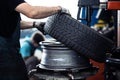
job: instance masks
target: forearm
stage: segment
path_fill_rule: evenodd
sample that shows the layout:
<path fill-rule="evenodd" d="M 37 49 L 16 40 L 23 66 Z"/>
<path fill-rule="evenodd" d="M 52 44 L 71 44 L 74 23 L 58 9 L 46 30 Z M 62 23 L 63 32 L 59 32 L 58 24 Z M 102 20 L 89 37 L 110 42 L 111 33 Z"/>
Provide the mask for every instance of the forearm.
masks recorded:
<path fill-rule="evenodd" d="M 45 18 L 56 13 L 60 11 L 62 9 L 58 6 L 54 7 L 50 7 L 40 6 L 33 6 L 34 10 L 33 8 L 35 14 L 34 15 L 32 18 L 34 19 L 38 19 Z"/>
<path fill-rule="evenodd" d="M 33 28 L 33 22 L 21 21 L 20 28 L 22 29 L 26 29 Z"/>
<path fill-rule="evenodd" d="M 63 9 L 59 6 L 53 6 L 49 7 L 43 6 L 34 6 L 30 5 L 27 3 L 22 3 L 15 8 L 16 11 L 21 13 L 25 15 L 30 18 L 34 19 L 38 19 L 45 18 L 58 12 L 62 10 Z"/>

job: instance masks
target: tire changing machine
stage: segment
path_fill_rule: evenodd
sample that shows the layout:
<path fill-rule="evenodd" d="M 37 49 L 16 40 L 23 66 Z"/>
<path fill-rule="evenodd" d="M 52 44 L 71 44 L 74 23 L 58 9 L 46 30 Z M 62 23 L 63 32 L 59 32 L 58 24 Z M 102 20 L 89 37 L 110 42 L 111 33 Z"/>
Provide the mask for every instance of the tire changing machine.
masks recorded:
<path fill-rule="evenodd" d="M 89 59 L 83 56 L 78 56 L 76 52 L 70 49 L 63 44 L 59 43 L 61 42 L 53 41 L 55 42 L 42 42 L 41 44 L 43 48 L 43 54 L 40 64 L 37 65 L 36 69 L 33 69 L 33 70 L 29 72 L 29 76 L 35 79 L 36 80 L 86 80 L 86 78 L 87 78 L 95 74 L 96 74 L 96 73 L 98 69 L 92 65 L 90 64 Z M 118 60 L 110 58 L 106 60 L 107 65 L 108 64 L 112 64 L 115 63 L 116 65 L 116 62 L 119 63 Z M 88 14 L 88 25 L 90 25 L 90 14 Z M 118 37 L 118 48 L 120 45 L 119 40 L 120 42 L 120 37 Z M 87 7 L 88 12 L 90 10 L 90 6 L 94 4 L 89 4 L 91 5 Z M 113 1 L 110 1 L 106 4 L 111 5 L 109 4 Z M 118 33 L 120 33 L 120 29 L 118 29 Z M 116 4 L 120 3 L 120 1 L 115 2 L 118 3 Z M 90 1 L 93 2 L 95 1 Z M 98 6 L 98 1 L 97 4 Z M 107 8 L 110 9 L 112 8 Z M 87 1 L 89 0 L 85 0 Z M 117 8 L 118 10 L 118 7 Z M 119 25 L 119 22 L 118 23 Z"/>

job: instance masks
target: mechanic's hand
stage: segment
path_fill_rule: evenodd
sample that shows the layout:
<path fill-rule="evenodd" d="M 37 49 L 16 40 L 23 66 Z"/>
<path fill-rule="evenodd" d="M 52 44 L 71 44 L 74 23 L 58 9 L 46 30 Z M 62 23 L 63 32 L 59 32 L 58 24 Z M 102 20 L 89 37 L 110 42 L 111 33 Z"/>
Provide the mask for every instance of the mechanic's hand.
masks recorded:
<path fill-rule="evenodd" d="M 45 22 L 33 22 L 33 27 L 35 27 L 36 28 L 44 34 L 45 34 L 44 29 Z"/>
<path fill-rule="evenodd" d="M 60 6 L 61 10 L 61 11 L 59 12 L 64 13 L 71 15 L 68 9 L 65 8 Z"/>

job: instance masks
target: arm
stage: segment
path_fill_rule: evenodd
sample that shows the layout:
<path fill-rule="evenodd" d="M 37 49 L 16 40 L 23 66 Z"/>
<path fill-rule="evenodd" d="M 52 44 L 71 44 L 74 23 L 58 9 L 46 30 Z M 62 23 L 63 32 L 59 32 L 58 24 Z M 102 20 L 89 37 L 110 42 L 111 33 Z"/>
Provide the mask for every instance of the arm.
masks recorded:
<path fill-rule="evenodd" d="M 34 28 L 33 26 L 33 22 L 21 21 L 20 27 L 21 29 L 25 29 Z"/>
<path fill-rule="evenodd" d="M 21 21 L 20 24 L 21 22 L 20 27 L 22 29 L 27 29 L 32 28 L 36 28 L 40 31 L 43 31 L 44 33 L 43 28 L 45 24 L 45 22 L 38 22 L 34 21 L 32 22 L 28 21 L 30 22 L 26 21 Z"/>
<path fill-rule="evenodd" d="M 48 7 L 42 6 L 32 6 L 25 2 L 20 4 L 14 9 L 17 11 L 21 13 L 30 18 L 34 19 L 38 19 L 45 18 L 58 12 L 61 11 L 61 7 L 59 6 Z"/>

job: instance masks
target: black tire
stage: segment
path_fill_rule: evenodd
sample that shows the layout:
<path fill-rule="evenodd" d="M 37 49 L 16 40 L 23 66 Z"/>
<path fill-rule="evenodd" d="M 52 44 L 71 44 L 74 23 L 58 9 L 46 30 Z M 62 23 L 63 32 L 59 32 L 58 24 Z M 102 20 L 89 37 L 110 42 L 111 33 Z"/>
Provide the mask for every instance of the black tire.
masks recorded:
<path fill-rule="evenodd" d="M 105 37 L 99 33 L 89 27 L 88 26 L 81 23 L 77 20 L 73 18 L 69 15 L 65 14 L 61 14 L 59 13 L 54 15 L 50 17 L 49 17 L 45 25 L 44 29 L 46 33 L 47 33 L 53 37 L 57 40 L 61 42 L 70 48 L 76 51 L 81 55 L 83 55 L 89 58 L 99 62 L 104 62 L 106 58 L 105 52 L 110 51 L 113 46 L 114 43 L 109 39 Z"/>

